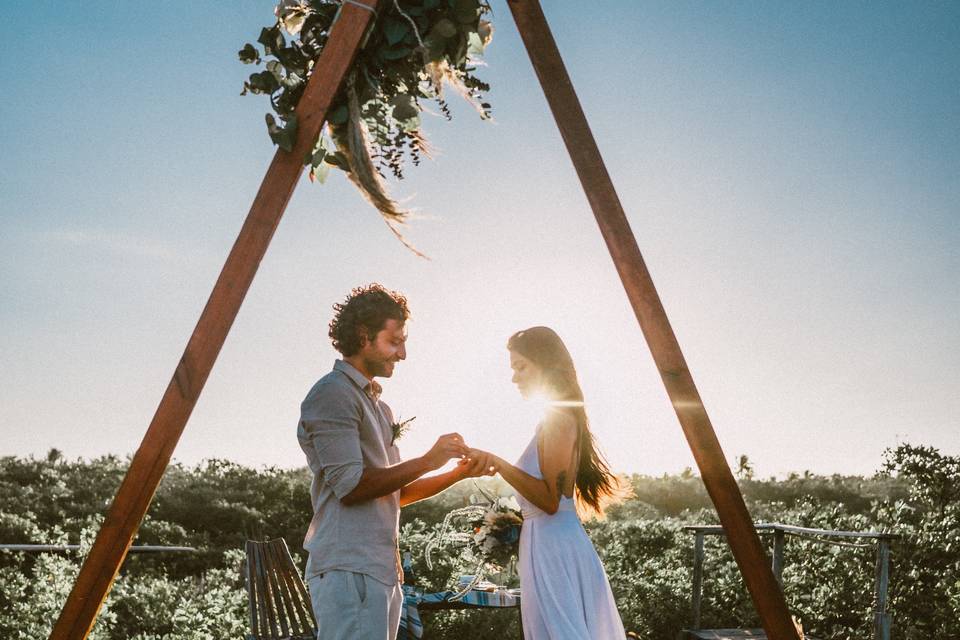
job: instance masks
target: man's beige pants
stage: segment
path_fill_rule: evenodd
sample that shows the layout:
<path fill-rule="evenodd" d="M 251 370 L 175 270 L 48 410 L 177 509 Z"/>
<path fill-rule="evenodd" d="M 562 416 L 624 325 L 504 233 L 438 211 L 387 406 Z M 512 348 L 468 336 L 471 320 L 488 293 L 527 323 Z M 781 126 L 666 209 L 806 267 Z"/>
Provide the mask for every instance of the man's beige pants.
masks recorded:
<path fill-rule="evenodd" d="M 398 630 L 403 598 L 399 584 L 389 586 L 367 575 L 350 571 L 332 570 L 311 578 L 308 583 L 313 608 L 318 624 L 317 640 L 395 640 Z"/>

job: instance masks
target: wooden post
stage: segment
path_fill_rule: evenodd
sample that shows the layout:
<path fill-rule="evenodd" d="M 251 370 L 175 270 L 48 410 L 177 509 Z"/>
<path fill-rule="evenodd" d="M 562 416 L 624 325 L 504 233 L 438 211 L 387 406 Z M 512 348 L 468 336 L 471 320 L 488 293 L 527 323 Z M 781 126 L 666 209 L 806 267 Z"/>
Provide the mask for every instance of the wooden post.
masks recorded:
<path fill-rule="evenodd" d="M 700 630 L 701 618 L 702 594 L 705 554 L 704 547 L 705 533 L 699 530 L 695 532 L 694 561 L 691 600 L 692 616 L 692 625 L 691 630 Z"/>
<path fill-rule="evenodd" d="M 772 569 L 774 576 L 782 591 L 783 583 L 782 577 L 783 565 L 783 560 L 785 540 L 785 532 L 781 529 L 775 527 L 774 534 Z"/>
<path fill-rule="evenodd" d="M 508 0 L 509 7 L 603 236 L 701 473 L 702 478 L 728 536 L 729 543 L 769 640 L 799 640 L 781 591 L 772 573 L 769 559 L 763 548 L 695 385 L 596 144 L 538 0 Z"/>
<path fill-rule="evenodd" d="M 87 637 L 159 484 L 182 432 L 206 381 L 303 169 L 303 157 L 311 150 L 331 104 L 374 16 L 379 0 L 354 0 L 344 4 L 297 108 L 298 132 L 296 144 L 291 152 L 277 150 L 246 219 L 141 444 L 134 457 L 50 636 L 50 640 L 81 640 Z"/>
<path fill-rule="evenodd" d="M 875 640 L 890 640 L 891 626 L 891 619 L 887 607 L 887 595 L 889 584 L 890 539 L 880 537 L 877 548 L 875 594 L 875 610 L 874 614 Z"/>

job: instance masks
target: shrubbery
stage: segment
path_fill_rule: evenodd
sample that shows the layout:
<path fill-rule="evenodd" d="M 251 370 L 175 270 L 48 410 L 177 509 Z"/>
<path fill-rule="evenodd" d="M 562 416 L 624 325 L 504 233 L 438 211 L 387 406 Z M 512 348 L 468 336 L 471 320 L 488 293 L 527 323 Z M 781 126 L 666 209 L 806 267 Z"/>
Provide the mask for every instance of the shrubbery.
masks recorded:
<path fill-rule="evenodd" d="M 309 477 L 305 470 L 253 469 L 222 461 L 210 461 L 193 468 L 170 467 L 135 544 L 183 545 L 199 548 L 196 554 L 130 555 L 91 636 L 100 640 L 194 640 L 244 637 L 246 622 L 246 598 L 240 574 L 244 539 L 284 536 L 301 567 L 300 545 L 309 517 Z M 895 639 L 960 638 L 960 457 L 946 456 L 931 448 L 903 445 L 887 451 L 881 470 L 873 478 L 793 475 L 784 480 L 758 480 L 741 473 L 741 486 L 755 520 L 830 529 L 891 530 L 904 536 L 893 547 L 891 598 Z M 606 567 L 626 626 L 648 640 L 671 638 L 689 623 L 693 537 L 681 527 L 717 521 L 701 481 L 688 471 L 676 476 L 632 478 L 635 497 L 612 509 L 605 520 L 586 524 Z M 89 461 L 67 461 L 54 450 L 46 459 L 0 457 L 0 543 L 78 543 L 88 548 L 107 504 L 122 479 L 127 462 L 112 456 Z M 788 602 L 810 633 L 822 638 L 852 640 L 872 637 L 872 604 L 875 557 L 872 548 L 837 547 L 789 537 L 785 552 L 784 589 Z M 79 569 L 79 555 L 4 553 L 0 553 L 0 638 L 46 638 Z M 403 511 L 401 544 L 414 553 L 418 582 L 429 591 L 448 588 L 464 568 L 441 556 L 430 571 L 422 560 L 425 545 L 448 510 L 462 505 L 476 488 L 468 482 Z M 703 626 L 757 625 L 757 619 L 725 540 L 712 536 L 707 543 L 703 609 Z M 425 637 L 470 639 L 516 637 L 517 618 L 514 612 L 471 612 L 424 613 Z M 504 484 L 488 480 L 487 492 L 510 492 Z"/>

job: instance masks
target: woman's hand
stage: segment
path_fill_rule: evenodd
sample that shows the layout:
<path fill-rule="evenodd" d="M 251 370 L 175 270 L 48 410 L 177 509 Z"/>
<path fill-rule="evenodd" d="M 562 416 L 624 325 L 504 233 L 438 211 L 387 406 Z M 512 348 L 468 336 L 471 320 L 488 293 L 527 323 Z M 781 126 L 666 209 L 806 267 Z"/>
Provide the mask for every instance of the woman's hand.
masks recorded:
<path fill-rule="evenodd" d="M 495 475 L 498 470 L 497 457 L 485 451 L 478 449 L 469 449 L 465 457 L 458 462 L 457 469 L 464 478 L 474 477 L 489 476 Z"/>

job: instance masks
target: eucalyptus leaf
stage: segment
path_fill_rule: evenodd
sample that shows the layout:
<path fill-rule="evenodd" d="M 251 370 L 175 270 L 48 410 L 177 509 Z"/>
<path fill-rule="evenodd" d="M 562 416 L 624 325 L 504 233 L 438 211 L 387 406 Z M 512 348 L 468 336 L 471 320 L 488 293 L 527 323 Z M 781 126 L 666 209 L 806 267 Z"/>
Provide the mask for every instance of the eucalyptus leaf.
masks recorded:
<path fill-rule="evenodd" d="M 304 165 L 314 167 L 314 168 L 323 162 L 325 157 L 329 151 L 326 144 L 326 139 L 324 134 L 322 131 L 318 136 L 315 144 L 313 150 L 306 153 L 304 160 Z"/>
<path fill-rule="evenodd" d="M 264 46 L 264 54 L 268 56 L 273 55 L 284 47 L 285 41 L 279 28 L 275 26 L 271 28 L 263 28 L 257 42 Z"/>
<path fill-rule="evenodd" d="M 278 83 L 283 80 L 284 75 L 283 72 L 284 68 L 282 64 L 278 61 L 271 61 L 266 63 L 266 70 L 273 74 L 276 79 Z"/>
<path fill-rule="evenodd" d="M 298 125 L 296 116 L 292 115 L 283 127 L 278 126 L 273 114 L 266 114 L 265 118 L 270 138 L 282 149 L 288 152 L 292 151 L 295 144 Z"/>
<path fill-rule="evenodd" d="M 337 125 L 346 123 L 349 116 L 348 105 L 342 104 L 331 112 L 328 113 L 327 120 L 331 125 Z"/>
<path fill-rule="evenodd" d="M 383 50 L 380 51 L 380 56 L 386 60 L 399 60 L 407 57 L 414 51 L 410 46 L 403 46 L 395 47 Z"/>
<path fill-rule="evenodd" d="M 289 71 L 291 71 L 300 75 L 305 75 L 309 59 L 299 46 L 294 46 L 290 47 L 285 47 L 276 51 L 274 54 L 277 58 L 278 62 Z"/>
<path fill-rule="evenodd" d="M 469 57 L 478 57 L 483 55 L 485 48 L 480 36 L 477 32 L 470 31 L 467 37 L 468 46 L 467 53 Z"/>
<path fill-rule="evenodd" d="M 332 165 L 326 162 L 322 162 L 315 166 L 311 167 L 310 175 L 311 179 L 321 184 L 325 183 L 329 175 L 330 169 Z"/>
<path fill-rule="evenodd" d="M 281 80 L 281 84 L 284 89 L 295 89 L 299 87 L 305 83 L 304 79 L 295 73 L 291 73 Z"/>
<path fill-rule="evenodd" d="M 428 59 L 433 62 L 441 60 L 444 54 L 446 43 L 445 39 L 432 33 L 424 39 L 424 45 L 426 46 L 427 50 Z"/>
<path fill-rule="evenodd" d="M 453 57 L 453 61 L 457 66 L 461 66 L 466 62 L 468 51 L 468 39 L 464 34 L 460 34 L 457 44 L 457 47 Z"/>
<path fill-rule="evenodd" d="M 401 94 L 394 97 L 391 101 L 393 108 L 392 116 L 399 121 L 407 120 L 418 116 L 420 111 L 413 96 L 404 94 Z"/>
<path fill-rule="evenodd" d="M 456 25 L 448 18 L 443 18 L 435 24 L 431 31 L 431 35 L 435 34 L 443 38 L 453 38 L 458 32 Z"/>
<path fill-rule="evenodd" d="M 245 64 L 259 64 L 261 60 L 259 53 L 256 47 L 249 43 L 246 43 L 242 49 L 238 52 L 239 60 Z"/>
<path fill-rule="evenodd" d="M 458 12 L 454 14 L 458 22 L 463 25 L 469 25 L 475 23 L 477 20 L 478 13 L 475 11 L 468 11 L 464 12 Z"/>
<path fill-rule="evenodd" d="M 349 171 L 349 165 L 343 153 L 338 151 L 325 156 L 325 163 L 335 166 L 345 171 Z"/>
<path fill-rule="evenodd" d="M 404 40 L 405 36 L 412 31 L 410 25 L 407 21 L 389 17 L 384 20 L 383 30 L 386 40 L 389 45 L 394 45 Z"/>
<path fill-rule="evenodd" d="M 476 20 L 479 13 L 480 7 L 478 0 L 455 0 L 453 7 L 454 12 L 457 17 L 458 21 L 468 23 Z"/>
<path fill-rule="evenodd" d="M 410 132 L 417 131 L 421 128 L 422 124 L 420 115 L 418 113 L 417 116 L 404 120 L 399 123 L 401 128 L 406 132 Z"/>
<path fill-rule="evenodd" d="M 250 75 L 247 86 L 251 92 L 256 93 L 272 94 L 280 88 L 279 82 L 274 74 L 269 71 L 262 71 Z"/>
<path fill-rule="evenodd" d="M 284 4 L 290 5 L 290 3 L 281 3 L 277 10 L 279 13 L 279 19 L 288 33 L 292 35 L 297 35 L 300 31 L 304 23 L 307 13 L 298 6 L 284 6 Z"/>

